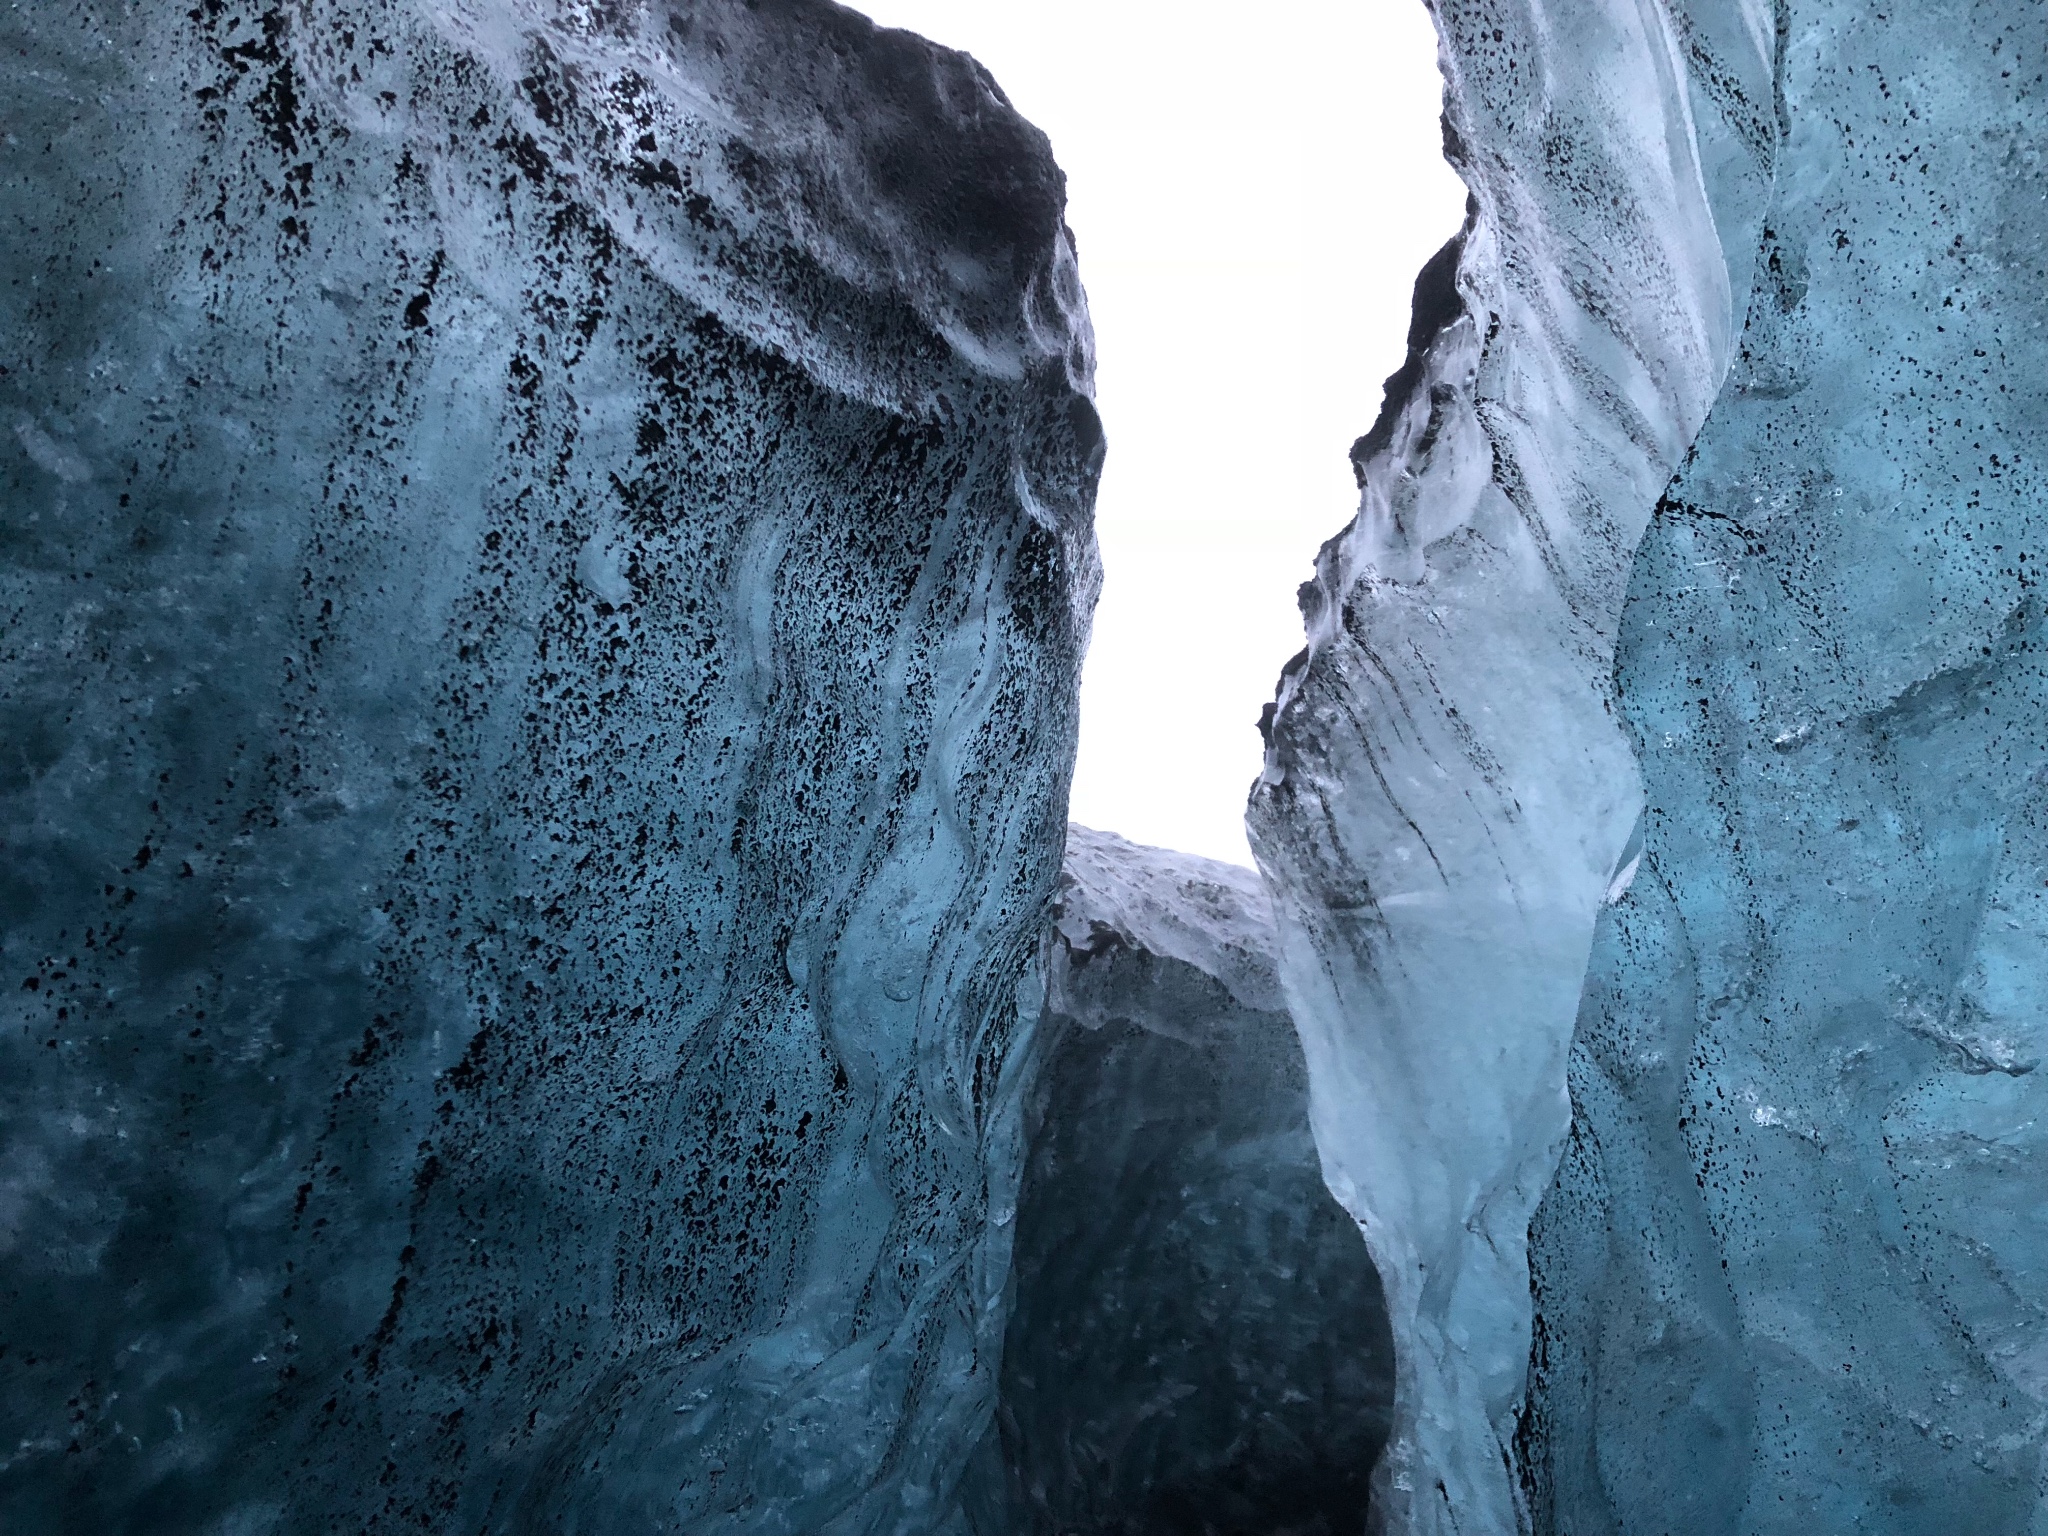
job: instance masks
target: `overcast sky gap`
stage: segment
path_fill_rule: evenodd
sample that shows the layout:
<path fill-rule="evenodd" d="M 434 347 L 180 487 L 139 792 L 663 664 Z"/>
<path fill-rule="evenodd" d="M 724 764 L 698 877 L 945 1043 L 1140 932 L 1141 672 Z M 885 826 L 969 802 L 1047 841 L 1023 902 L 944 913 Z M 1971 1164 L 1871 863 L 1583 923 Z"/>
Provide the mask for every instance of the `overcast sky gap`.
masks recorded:
<path fill-rule="evenodd" d="M 1382 381 L 1402 364 L 1414 276 L 1461 223 L 1466 191 L 1442 159 L 1435 33 L 1422 0 L 1275 0 L 1261 7 L 1140 0 L 875 0 L 856 9 L 976 56 L 1020 111 L 1047 133 L 1068 179 L 1069 211 L 1097 337 L 1097 395 L 1109 445 L 1096 518 L 1106 577 L 1085 672 L 1072 819 L 1142 841 L 1249 865 L 1241 813 L 1262 759 L 1256 722 L 1284 663 L 1304 642 L 1295 595 L 1320 545 L 1349 522 L 1358 502 L 1347 450 L 1377 415 Z"/>

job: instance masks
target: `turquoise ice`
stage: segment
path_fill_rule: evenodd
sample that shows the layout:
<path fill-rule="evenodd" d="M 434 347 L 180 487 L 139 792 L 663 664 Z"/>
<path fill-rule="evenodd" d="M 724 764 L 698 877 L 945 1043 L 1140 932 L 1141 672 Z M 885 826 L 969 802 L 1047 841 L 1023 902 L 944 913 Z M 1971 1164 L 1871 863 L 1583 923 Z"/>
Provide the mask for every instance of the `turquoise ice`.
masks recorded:
<path fill-rule="evenodd" d="M 1041 1005 L 1031 973 L 1060 864 L 1078 672 L 1095 586 L 1090 340 L 1049 150 L 972 62 L 827 6 L 113 5 L 67 0 L 0 14 L 0 903 L 0 1524 L 17 1531 L 856 1532 L 941 1529 L 995 1393 L 1019 1145 L 1019 1066 Z"/>

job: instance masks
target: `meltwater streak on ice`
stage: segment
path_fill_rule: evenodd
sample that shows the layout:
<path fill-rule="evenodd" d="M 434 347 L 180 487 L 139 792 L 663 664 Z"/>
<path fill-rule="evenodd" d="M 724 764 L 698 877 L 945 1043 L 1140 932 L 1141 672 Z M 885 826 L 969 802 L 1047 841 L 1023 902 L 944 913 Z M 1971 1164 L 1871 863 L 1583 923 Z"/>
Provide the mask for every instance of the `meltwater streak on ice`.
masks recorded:
<path fill-rule="evenodd" d="M 1572 1057 L 1575 1135 L 1533 1242 L 1540 1320 L 1531 1447 L 1536 1530 L 1561 1535 L 1668 1530 L 1699 1536 L 2037 1536 L 2048 1529 L 2048 1087 L 2039 1068 L 2048 1056 L 2048 616 L 2040 586 L 2048 551 L 2048 390 L 2042 371 L 2048 237 L 2048 38 L 2038 6 L 1977 1 L 1931 8 L 1788 0 L 1783 51 L 1784 140 L 1738 363 L 1642 545 L 1623 620 L 1618 679 L 1647 784 L 1642 872 L 1604 917 Z"/>
<path fill-rule="evenodd" d="M 1526 1233 L 1567 1129 L 1566 1055 L 1594 924 L 1640 804 L 1636 770 L 1613 710 L 1610 663 L 1631 555 L 1653 506 L 1720 387 L 1745 308 L 1776 136 L 1771 5 L 1590 3 L 1568 7 L 1439 0 L 1449 152 L 1474 194 L 1468 231 L 1420 283 L 1412 352 L 1378 424 L 1353 450 L 1363 490 L 1358 518 L 1325 548 L 1303 597 L 1309 646 L 1283 676 L 1248 822 L 1281 933 L 1281 977 L 1309 1059 L 1315 1132 L 1330 1185 L 1362 1224 L 1387 1292 L 1398 1364 L 1392 1437 L 1373 1484 L 1375 1526 L 1400 1533 L 1513 1533 L 1523 1518 L 1512 1456 L 1530 1345 Z"/>
<path fill-rule="evenodd" d="M 1088 514 L 1100 442 L 1086 393 L 1090 351 L 1050 153 L 968 60 L 810 0 L 591 7 L 500 1 L 126 6 L 57 0 L 0 11 L 0 794 L 0 1274 L 0 1526 L 26 1531 L 921 1532 L 954 1521 L 953 1487 L 993 1405 L 1014 1189 L 1034 959 L 1059 868 L 1080 659 L 1097 578 Z"/>

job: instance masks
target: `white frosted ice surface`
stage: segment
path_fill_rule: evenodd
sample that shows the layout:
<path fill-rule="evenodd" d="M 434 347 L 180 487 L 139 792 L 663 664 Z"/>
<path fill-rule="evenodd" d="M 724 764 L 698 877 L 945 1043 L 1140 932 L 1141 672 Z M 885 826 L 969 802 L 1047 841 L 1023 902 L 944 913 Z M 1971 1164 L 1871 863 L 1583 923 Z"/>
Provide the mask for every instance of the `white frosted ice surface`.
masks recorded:
<path fill-rule="evenodd" d="M 1317 1136 L 1332 1187 L 1362 1224 L 1386 1289 L 1398 1359 L 1392 1438 L 1374 1482 L 1374 1518 L 1395 1532 L 1514 1532 L 1520 1517 L 1512 1447 L 1524 1390 L 1530 1319 L 1525 1236 L 1568 1124 L 1565 1060 L 1595 918 L 1641 804 L 1635 768 L 1614 711 L 1610 667 L 1631 554 L 1662 487 L 1702 421 L 1733 355 L 1775 140 L 1770 6 L 1504 5 L 1447 0 L 1437 6 L 1446 83 L 1446 143 L 1474 198 L 1466 232 L 1422 274 L 1408 366 L 1389 382 L 1385 411 L 1352 451 L 1362 490 L 1358 518 L 1325 546 L 1303 598 L 1309 646 L 1283 673 L 1248 823 L 1280 927 L 1282 983 L 1307 1049 Z"/>

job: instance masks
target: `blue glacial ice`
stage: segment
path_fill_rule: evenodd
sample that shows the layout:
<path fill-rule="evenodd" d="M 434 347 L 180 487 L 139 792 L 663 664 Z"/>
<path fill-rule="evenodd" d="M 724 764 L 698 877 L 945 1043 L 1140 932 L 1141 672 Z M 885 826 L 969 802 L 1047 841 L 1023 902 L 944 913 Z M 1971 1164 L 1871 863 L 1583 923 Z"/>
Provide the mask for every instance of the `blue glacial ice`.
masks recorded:
<path fill-rule="evenodd" d="M 195 0 L 190 8 L 47 0 L 0 19 L 0 1527 L 38 1533 L 532 1532 L 534 1536 L 1147 1536 L 1170 1529 L 1462 1536 L 2048 1536 L 2048 1231 L 2042 1213 L 2048 834 L 2041 385 L 2044 34 L 2012 0 L 1905 11 L 1862 0 L 1439 0 L 1447 152 L 1472 189 L 1467 225 L 1418 280 L 1408 358 L 1353 454 L 1360 513 L 1320 554 L 1248 811 L 1260 876 L 1064 825 L 1079 672 L 1095 595 L 1093 345 L 1051 150 L 976 63 L 817 0 Z"/>
<path fill-rule="evenodd" d="M 1310 646 L 1283 677 L 1250 821 L 1280 927 L 1282 983 L 1308 1053 L 1315 1130 L 1334 1190 L 1361 1220 L 1385 1284 L 1397 1361 L 1392 1439 L 1374 1481 L 1374 1528 L 1398 1533 L 2039 1535 L 2048 1529 L 2048 1230 L 2042 1219 L 2041 1001 L 2048 978 L 2048 810 L 2040 525 L 2044 46 L 2034 8 L 1986 3 L 1906 12 L 1847 0 L 1549 9 L 1445 1 L 1446 145 L 1474 192 L 1468 229 L 1419 282 L 1410 359 L 1359 447 L 1360 517 L 1325 549 L 1304 600 Z"/>
<path fill-rule="evenodd" d="M 1973 4 L 1932 11 L 1792 0 L 1782 22 L 1779 161 L 1742 346 L 1689 459 L 1664 495 L 1636 561 L 1620 634 L 1619 695 L 1645 776 L 1646 807 L 1634 877 L 1603 912 L 1572 1054 L 1574 1134 L 1533 1243 L 1540 1322 L 1530 1438 L 1538 1531 L 2019 1536 L 2048 1529 L 2048 1093 L 2041 1077 L 2048 982 L 2048 621 L 2038 589 L 2048 548 L 2048 399 L 2041 376 L 2048 40 L 2032 7 Z"/>
<path fill-rule="evenodd" d="M 1127 1536 L 1204 1531 L 1332 1536 L 1360 1529 L 1371 1470 L 1385 1438 L 1393 1372 L 1385 1306 L 1358 1228 L 1326 1190 L 1309 1126 L 1305 1062 L 1279 992 L 1267 899 L 1255 872 L 1072 827 L 1050 952 L 1042 1066 L 1029 1106 L 1032 1143 L 1018 1205 L 1014 1287 L 991 1460 L 986 1536 Z"/>
<path fill-rule="evenodd" d="M 1042 999 L 1032 968 L 1059 870 L 1080 658 L 1094 596 L 1092 347 L 1049 149 L 972 61 L 811 0 L 657 6 L 201 1 L 190 7 L 54 0 L 0 12 L 0 976 L 0 1526 L 24 1532 L 892 1532 L 942 1529 L 994 1404 L 1022 1123 L 1022 1077 Z"/>
<path fill-rule="evenodd" d="M 1705 417 L 1735 350 L 1775 145 L 1772 12 L 1765 4 L 1547 6 L 1441 0 L 1446 148 L 1473 194 L 1466 228 L 1419 279 L 1408 364 L 1390 380 L 1381 418 L 1351 451 L 1362 491 L 1358 517 L 1324 547 L 1302 597 L 1309 644 L 1283 674 L 1248 815 L 1254 848 L 1273 895 L 1285 992 L 1308 1053 L 1315 1132 L 1332 1189 L 1361 1223 L 1386 1290 L 1398 1365 L 1391 1439 L 1374 1479 L 1374 1519 L 1397 1533 L 1514 1532 L 1522 1518 L 1514 1452 L 1530 1344 L 1526 1236 L 1569 1122 L 1565 1060 L 1597 913 L 1641 803 L 1637 772 L 1614 707 L 1610 668 L 1632 553 L 1659 493 Z"/>

